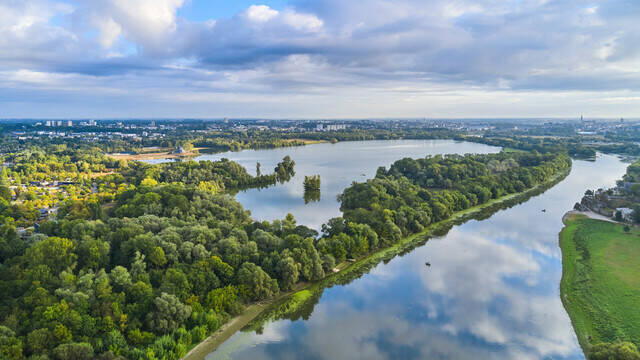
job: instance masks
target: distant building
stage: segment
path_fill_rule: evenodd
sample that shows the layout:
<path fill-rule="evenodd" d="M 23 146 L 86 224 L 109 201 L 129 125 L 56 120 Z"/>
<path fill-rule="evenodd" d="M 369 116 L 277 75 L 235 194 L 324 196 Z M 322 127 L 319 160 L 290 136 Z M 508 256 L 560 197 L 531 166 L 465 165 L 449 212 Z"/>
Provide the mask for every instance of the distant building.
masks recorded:
<path fill-rule="evenodd" d="M 174 149 L 174 154 L 182 154 L 186 153 L 185 149 L 184 148 L 180 146 L 181 147 L 178 147 L 175 151 Z"/>
<path fill-rule="evenodd" d="M 67 122 L 67 126 L 70 127 L 74 126 L 73 125 L 73 124 L 72 120 L 68 120 Z"/>
<path fill-rule="evenodd" d="M 347 125 L 343 124 L 329 124 L 327 125 L 323 124 L 319 124 L 315 127 L 317 131 L 332 131 L 345 130 Z"/>

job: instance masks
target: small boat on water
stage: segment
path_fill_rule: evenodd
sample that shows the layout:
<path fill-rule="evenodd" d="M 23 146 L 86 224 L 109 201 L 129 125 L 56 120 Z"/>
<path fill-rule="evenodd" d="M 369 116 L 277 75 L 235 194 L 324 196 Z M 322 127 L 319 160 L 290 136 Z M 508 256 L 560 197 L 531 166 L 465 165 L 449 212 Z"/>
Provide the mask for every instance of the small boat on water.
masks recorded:
<path fill-rule="evenodd" d="M 429 267 L 431 266 L 430 262 L 425 262 L 425 264 L 428 268 Z"/>
<path fill-rule="evenodd" d="M 546 212 L 546 209 L 543 209 L 540 211 L 545 212 Z"/>

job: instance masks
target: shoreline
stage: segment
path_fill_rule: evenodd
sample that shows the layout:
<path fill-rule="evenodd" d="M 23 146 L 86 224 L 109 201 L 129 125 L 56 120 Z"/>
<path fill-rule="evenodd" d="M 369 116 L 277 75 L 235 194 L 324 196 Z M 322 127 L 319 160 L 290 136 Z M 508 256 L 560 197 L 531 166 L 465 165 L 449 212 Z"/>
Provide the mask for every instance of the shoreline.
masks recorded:
<path fill-rule="evenodd" d="M 636 241 L 640 234 L 636 226 L 625 230 L 626 224 L 589 217 L 581 213 L 570 211 L 563 216 L 564 227 L 558 235 L 562 258 L 562 275 L 560 285 L 560 295 L 563 306 L 569 318 L 576 338 L 584 355 L 588 358 L 594 350 L 593 345 L 600 344 L 610 347 L 614 344 L 625 342 L 637 345 L 640 341 L 640 318 L 634 310 L 640 297 L 640 283 L 627 281 L 630 279 L 637 279 L 640 247 Z"/>
<path fill-rule="evenodd" d="M 523 199 L 535 196 L 551 188 L 568 176 L 571 171 L 571 166 L 548 180 L 522 192 L 510 194 L 464 210 L 458 211 L 448 218 L 439 222 L 431 224 L 421 232 L 407 236 L 395 244 L 364 256 L 352 263 L 344 262 L 338 265 L 341 270 L 337 273 L 332 273 L 319 280 L 312 283 L 301 284 L 293 290 L 283 293 L 272 299 L 249 305 L 243 313 L 232 318 L 219 329 L 188 351 L 182 360 L 197 360 L 204 359 L 208 354 L 213 352 L 234 334 L 260 317 L 265 321 L 270 319 L 268 310 L 278 310 L 278 308 L 288 308 L 287 301 L 292 299 L 295 295 L 302 291 L 311 289 L 317 292 L 333 285 L 345 278 L 349 281 L 349 275 L 366 270 L 386 259 L 390 259 L 401 253 L 412 249 L 424 243 L 434 236 L 438 236 L 444 229 L 446 234 L 452 226 L 463 223 L 488 210 L 490 216 L 504 206 L 514 206 Z M 290 311 L 295 311 L 302 304 L 296 304 Z M 250 308 L 252 313 L 247 314 Z"/>
<path fill-rule="evenodd" d="M 115 153 L 105 154 L 105 156 L 112 158 L 116 160 L 139 161 L 161 159 L 167 159 L 184 158 L 195 157 L 201 155 L 198 151 L 209 149 L 203 147 L 193 148 L 193 151 L 181 153 L 175 153 L 171 150 L 167 149 L 167 151 L 157 152 L 151 152 L 135 154 L 125 154 Z"/>
<path fill-rule="evenodd" d="M 577 315 L 570 310 L 568 295 L 569 292 L 566 288 L 571 280 L 569 278 L 574 278 L 573 270 L 575 269 L 569 267 L 568 264 L 570 255 L 569 252 L 571 250 L 568 243 L 570 239 L 568 237 L 573 237 L 573 232 L 569 227 L 571 222 L 582 217 L 587 218 L 587 216 L 574 210 L 570 210 L 563 215 L 562 220 L 564 226 L 558 234 L 558 245 L 561 251 L 562 273 L 559 286 L 560 290 L 560 298 L 566 313 L 569 318 L 575 335 L 584 356 L 586 357 L 589 341 L 577 330 L 579 327 Z M 566 234 L 570 232 L 572 234 Z"/>
<path fill-rule="evenodd" d="M 110 153 L 105 153 L 105 156 L 118 160 L 139 161 L 165 159 L 173 159 L 192 158 L 204 155 L 218 154 L 228 152 L 239 152 L 247 150 L 264 150 L 262 149 L 244 148 L 236 151 L 230 150 L 207 152 L 212 148 L 204 147 L 195 147 L 192 151 L 181 153 L 175 153 L 169 148 L 163 148 L 167 151 L 145 152 L 134 154 Z M 283 142 L 290 145 L 276 146 L 272 149 L 295 147 L 326 143 L 330 141 L 324 140 L 296 139 L 284 139 Z"/>

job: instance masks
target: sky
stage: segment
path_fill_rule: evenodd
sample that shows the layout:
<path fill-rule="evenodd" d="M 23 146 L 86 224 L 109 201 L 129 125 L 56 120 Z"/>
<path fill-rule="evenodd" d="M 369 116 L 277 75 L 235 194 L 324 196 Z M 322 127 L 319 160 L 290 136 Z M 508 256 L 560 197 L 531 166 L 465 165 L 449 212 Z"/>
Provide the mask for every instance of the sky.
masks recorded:
<path fill-rule="evenodd" d="M 417 118 L 592 117 L 640 117 L 640 1 L 634 0 L 298 0 L 251 1 L 243 0 L 0 0 L 0 118 L 394 118 L 413 117 Z"/>

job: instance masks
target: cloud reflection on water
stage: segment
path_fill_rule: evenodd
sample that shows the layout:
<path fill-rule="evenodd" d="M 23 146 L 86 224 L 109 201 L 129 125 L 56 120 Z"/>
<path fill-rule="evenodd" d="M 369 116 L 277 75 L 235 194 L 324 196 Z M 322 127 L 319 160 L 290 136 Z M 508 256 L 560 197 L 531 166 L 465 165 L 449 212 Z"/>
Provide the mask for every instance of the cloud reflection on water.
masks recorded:
<path fill-rule="evenodd" d="M 453 228 L 443 237 L 433 239 L 409 253 L 377 266 L 366 275 L 346 285 L 327 289 L 307 321 L 280 320 L 266 325 L 264 335 L 250 334 L 254 345 L 239 348 L 230 355 L 235 359 L 507 359 L 583 358 L 568 317 L 561 304 L 558 287 L 561 274 L 561 261 L 557 243 L 557 235 L 562 226 L 560 217 L 579 198 L 584 189 L 609 185 L 624 172 L 626 165 L 612 156 L 600 156 L 597 163 L 575 161 L 571 175 L 555 187 L 523 204 L 498 212 L 488 219 L 470 222 Z M 231 345 L 225 343 L 218 352 L 211 353 L 208 359 L 215 359 Z M 265 342 L 265 336 L 277 330 L 279 340 Z M 425 267 L 424 261 L 429 261 L 432 267 Z M 247 334 L 237 334 L 232 339 Z"/>

